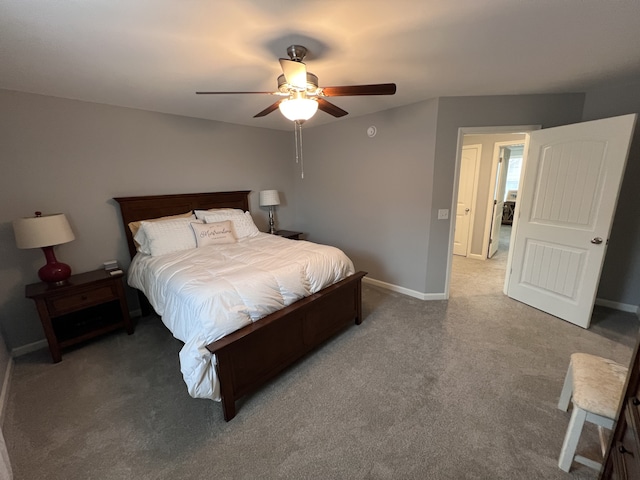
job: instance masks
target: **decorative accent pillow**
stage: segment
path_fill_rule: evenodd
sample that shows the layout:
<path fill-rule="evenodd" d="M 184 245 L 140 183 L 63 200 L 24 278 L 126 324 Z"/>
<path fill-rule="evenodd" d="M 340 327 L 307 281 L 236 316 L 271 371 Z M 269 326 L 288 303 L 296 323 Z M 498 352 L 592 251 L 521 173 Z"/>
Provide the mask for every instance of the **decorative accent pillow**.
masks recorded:
<path fill-rule="evenodd" d="M 259 232 L 252 218 L 250 212 L 247 211 L 240 215 L 236 214 L 216 214 L 206 215 L 204 219 L 206 223 L 214 223 L 226 220 L 230 220 L 233 224 L 234 233 L 236 238 L 239 239 L 256 236 Z"/>
<path fill-rule="evenodd" d="M 190 225 L 195 220 L 192 218 L 178 218 L 178 219 L 158 221 L 152 222 L 143 220 L 135 238 L 140 245 L 139 251 L 153 256 L 157 256 L 179 251 L 196 248 L 197 246 L 195 235 Z"/>
<path fill-rule="evenodd" d="M 223 244 L 236 243 L 236 237 L 234 236 L 232 224 L 231 220 L 227 220 L 222 222 L 210 223 L 203 224 L 199 223 L 191 223 L 191 228 L 193 229 L 196 239 L 197 247 L 201 247 L 213 244 Z"/>
<path fill-rule="evenodd" d="M 194 219 L 196 218 L 191 211 L 181 214 L 180 214 L 149 219 L 131 222 L 128 223 L 128 226 L 134 238 L 134 243 L 138 251 L 140 251 L 140 241 L 136 240 L 136 236 L 139 230 L 142 221 L 153 222 L 166 220 L 180 218 L 187 218 Z"/>
<path fill-rule="evenodd" d="M 194 210 L 194 213 L 197 219 L 203 220 L 206 215 L 215 214 L 238 214 L 240 215 L 244 214 L 244 210 L 240 209 L 228 208 L 213 208 L 208 210 Z"/>

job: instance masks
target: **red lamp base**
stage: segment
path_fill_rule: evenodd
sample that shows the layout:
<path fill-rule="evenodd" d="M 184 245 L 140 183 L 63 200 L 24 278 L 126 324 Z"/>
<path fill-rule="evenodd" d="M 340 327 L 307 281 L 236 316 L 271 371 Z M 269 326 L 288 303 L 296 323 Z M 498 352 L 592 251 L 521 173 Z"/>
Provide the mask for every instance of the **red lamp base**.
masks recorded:
<path fill-rule="evenodd" d="M 71 270 L 70 266 L 64 263 L 58 262 L 53 251 L 53 246 L 41 247 L 47 260 L 47 264 L 40 268 L 38 272 L 39 278 L 44 282 L 59 285 L 64 284 L 71 274 Z"/>

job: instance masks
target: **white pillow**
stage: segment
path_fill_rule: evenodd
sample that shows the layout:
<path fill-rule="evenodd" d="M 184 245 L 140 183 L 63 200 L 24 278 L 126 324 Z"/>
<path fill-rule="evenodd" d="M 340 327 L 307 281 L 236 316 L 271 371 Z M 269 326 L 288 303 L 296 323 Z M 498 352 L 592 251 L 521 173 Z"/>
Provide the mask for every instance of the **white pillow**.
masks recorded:
<path fill-rule="evenodd" d="M 195 235 L 190 225 L 194 220 L 189 218 L 176 219 L 152 222 L 142 221 L 135 239 L 140 245 L 139 251 L 153 256 L 157 256 L 179 251 L 196 248 L 197 246 Z"/>
<path fill-rule="evenodd" d="M 128 226 L 131 232 L 133 237 L 135 237 L 140 227 L 141 221 L 161 221 L 170 219 L 181 218 L 190 218 L 194 219 L 196 218 L 191 211 L 181 214 L 160 217 L 158 218 L 151 218 L 138 221 L 130 222 L 129 221 Z"/>
<path fill-rule="evenodd" d="M 225 244 L 236 243 L 236 238 L 233 232 L 232 222 L 228 219 L 227 221 L 203 224 L 199 223 L 191 223 L 191 228 L 193 229 L 196 239 L 197 247 L 201 247 L 213 244 Z"/>
<path fill-rule="evenodd" d="M 128 225 L 131 231 L 137 251 L 144 253 L 149 254 L 148 247 L 141 247 L 141 245 L 148 243 L 144 232 L 140 230 L 141 222 L 155 222 L 171 220 L 181 218 L 186 218 L 194 221 L 196 217 L 190 212 L 187 213 L 163 217 L 131 222 Z"/>
<path fill-rule="evenodd" d="M 259 232 L 259 231 L 252 219 L 250 212 L 248 211 L 241 215 L 235 214 L 216 214 L 206 215 L 204 219 L 206 223 L 214 223 L 230 219 L 233 224 L 235 237 L 239 239 L 256 236 Z"/>
<path fill-rule="evenodd" d="M 194 213 L 197 219 L 203 220 L 206 215 L 215 214 L 240 214 L 238 215 L 244 214 L 244 210 L 240 209 L 226 208 L 214 208 L 207 210 L 194 210 Z"/>

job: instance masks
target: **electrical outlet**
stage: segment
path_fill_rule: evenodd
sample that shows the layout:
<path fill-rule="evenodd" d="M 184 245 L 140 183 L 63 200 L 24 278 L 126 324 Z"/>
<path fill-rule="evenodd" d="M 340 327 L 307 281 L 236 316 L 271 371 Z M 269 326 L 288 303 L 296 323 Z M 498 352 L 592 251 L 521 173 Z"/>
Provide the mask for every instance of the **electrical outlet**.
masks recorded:
<path fill-rule="evenodd" d="M 449 210 L 447 209 L 439 209 L 438 212 L 438 219 L 441 220 L 445 220 L 449 218 Z"/>

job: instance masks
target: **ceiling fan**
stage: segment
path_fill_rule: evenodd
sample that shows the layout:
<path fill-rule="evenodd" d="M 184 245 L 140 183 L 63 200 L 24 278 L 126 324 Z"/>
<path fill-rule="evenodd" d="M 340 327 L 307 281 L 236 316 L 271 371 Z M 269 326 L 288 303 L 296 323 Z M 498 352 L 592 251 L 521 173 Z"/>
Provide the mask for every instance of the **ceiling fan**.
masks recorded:
<path fill-rule="evenodd" d="M 347 115 L 348 112 L 326 100 L 326 97 L 378 95 L 393 95 L 396 91 L 395 83 L 341 86 L 319 87 L 318 76 L 307 71 L 306 66 L 303 61 L 307 53 L 307 48 L 299 45 L 292 45 L 287 48 L 287 53 L 290 59 L 279 58 L 283 74 L 278 77 L 278 90 L 274 92 L 221 92 L 201 91 L 195 92 L 200 95 L 213 94 L 264 94 L 280 96 L 279 100 L 255 115 L 254 118 L 266 116 L 277 109 L 287 118 L 299 125 L 313 116 L 318 109 L 338 118 Z"/>

